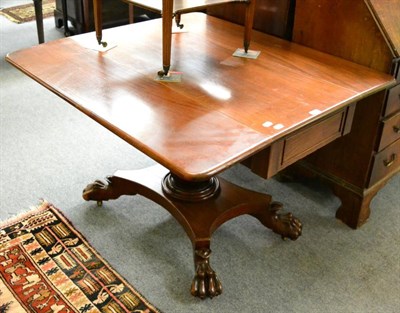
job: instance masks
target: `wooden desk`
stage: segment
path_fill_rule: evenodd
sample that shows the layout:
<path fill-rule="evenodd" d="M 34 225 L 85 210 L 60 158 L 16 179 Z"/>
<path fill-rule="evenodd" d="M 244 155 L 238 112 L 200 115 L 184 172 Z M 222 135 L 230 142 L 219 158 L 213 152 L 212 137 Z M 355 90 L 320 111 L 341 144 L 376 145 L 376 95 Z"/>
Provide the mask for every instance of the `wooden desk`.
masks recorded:
<path fill-rule="evenodd" d="M 398 83 L 385 93 L 380 93 L 362 101 L 356 110 L 351 134 L 321 149 L 298 164 L 298 169 L 308 175 L 315 175 L 331 185 L 334 192 L 342 201 L 336 216 L 354 229 L 364 224 L 370 216 L 370 204 L 373 198 L 392 176 L 400 171 L 400 85 L 400 0 L 357 0 L 351 1 L 311 0 L 297 2 L 293 32 L 293 41 L 313 48 L 392 75 Z M 326 158 L 332 158 L 328 163 Z"/>
<path fill-rule="evenodd" d="M 351 227 L 356 228 L 364 224 L 370 216 L 370 204 L 373 198 L 392 176 L 400 172 L 400 0 L 354 0 L 350 1 L 332 0 L 309 0 L 305 1 L 285 0 L 257 0 L 254 27 L 261 31 L 281 37 L 312 48 L 391 75 L 397 79 L 397 84 L 385 92 L 381 92 L 365 99 L 356 107 L 351 134 L 335 141 L 295 164 L 285 171 L 285 177 L 308 176 L 319 179 L 331 186 L 334 193 L 342 201 L 335 216 Z M 209 8 L 207 13 L 220 18 L 242 24 L 243 7 L 230 4 Z M 266 170 L 253 164 L 252 170 L 262 177 L 266 177 Z M 253 161 L 263 162 L 262 156 L 255 156 Z"/>
<path fill-rule="evenodd" d="M 183 81 L 179 83 L 167 83 L 154 80 L 155 72 L 161 49 L 161 19 L 105 30 L 104 35 L 117 43 L 117 47 L 103 53 L 87 48 L 88 44 L 97 44 L 93 33 L 66 38 L 9 54 L 6 60 L 133 146 L 158 162 L 160 166 L 137 171 L 118 171 L 104 182 L 96 181 L 84 190 L 84 199 L 102 201 L 117 198 L 122 195 L 141 194 L 166 208 L 184 228 L 193 244 L 195 273 L 191 293 L 202 298 L 215 296 L 221 293 L 221 285 L 210 265 L 211 234 L 227 220 L 243 214 L 249 214 L 281 236 L 296 239 L 301 233 L 301 223 L 290 214 L 279 214 L 280 204 L 272 201 L 271 196 L 238 187 L 216 175 L 233 165 L 261 152 L 269 157 L 264 161 L 270 175 L 350 131 L 355 103 L 359 100 L 384 90 L 395 83 L 392 76 L 295 44 L 254 31 L 253 46 L 262 53 L 257 60 L 236 58 L 231 55 L 241 43 L 243 27 L 198 13 L 192 13 L 185 16 L 187 32 L 173 35 L 174 57 L 173 69 L 183 71 Z"/>

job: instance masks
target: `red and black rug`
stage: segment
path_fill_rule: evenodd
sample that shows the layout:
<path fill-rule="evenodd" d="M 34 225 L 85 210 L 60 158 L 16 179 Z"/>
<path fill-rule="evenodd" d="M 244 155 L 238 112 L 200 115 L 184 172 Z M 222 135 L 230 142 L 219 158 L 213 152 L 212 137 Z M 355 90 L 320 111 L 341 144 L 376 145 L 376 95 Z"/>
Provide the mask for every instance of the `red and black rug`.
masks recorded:
<path fill-rule="evenodd" d="M 88 243 L 85 239 L 55 207 L 44 201 L 39 207 L 15 219 L 4 222 L 0 226 L 0 313 L 28 312 L 45 313 L 90 313 L 99 312 L 109 313 L 146 312 L 160 312 L 153 306 L 112 268 Z"/>

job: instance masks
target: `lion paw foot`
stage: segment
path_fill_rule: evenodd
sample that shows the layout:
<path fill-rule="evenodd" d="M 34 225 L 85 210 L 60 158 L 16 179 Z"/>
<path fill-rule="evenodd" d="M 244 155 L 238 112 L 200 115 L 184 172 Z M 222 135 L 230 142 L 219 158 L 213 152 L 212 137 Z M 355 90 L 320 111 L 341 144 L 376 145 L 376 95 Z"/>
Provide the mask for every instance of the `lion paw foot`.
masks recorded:
<path fill-rule="evenodd" d="M 277 211 L 281 209 L 282 205 L 277 202 L 271 203 L 271 209 L 274 213 L 274 224 L 273 231 L 281 235 L 284 240 L 288 238 L 292 240 L 296 240 L 300 236 L 302 232 L 302 224 L 298 218 L 294 217 L 292 213 L 282 214 L 278 214 Z"/>
<path fill-rule="evenodd" d="M 110 188 L 110 182 L 107 178 L 106 182 L 99 180 L 97 180 L 90 184 L 83 190 L 83 194 L 82 195 L 84 199 L 88 201 L 93 200 L 99 201 L 98 202 L 98 203 L 109 199 L 110 195 L 109 186 Z"/>
<path fill-rule="evenodd" d="M 192 283 L 191 294 L 202 299 L 208 297 L 212 298 L 221 294 L 222 292 L 222 285 L 217 277 L 215 272 L 211 267 L 209 263 L 209 258 L 211 253 L 211 249 L 203 249 L 201 250 L 196 250 L 195 252 L 197 261 L 196 262 L 196 273 Z"/>

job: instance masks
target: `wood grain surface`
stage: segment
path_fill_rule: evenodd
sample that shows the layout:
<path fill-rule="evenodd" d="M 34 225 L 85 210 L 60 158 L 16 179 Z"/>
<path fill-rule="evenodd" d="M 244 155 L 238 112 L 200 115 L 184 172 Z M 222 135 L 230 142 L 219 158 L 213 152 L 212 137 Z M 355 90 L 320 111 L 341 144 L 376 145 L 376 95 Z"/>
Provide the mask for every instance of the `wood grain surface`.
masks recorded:
<path fill-rule="evenodd" d="M 182 72 L 182 83 L 169 83 L 156 81 L 155 77 L 160 65 L 161 55 L 161 19 L 105 30 L 103 40 L 117 46 L 103 53 L 90 48 L 97 45 L 94 32 L 62 39 L 9 54 L 7 60 L 28 75 L 110 130 L 123 139 L 181 177 L 188 180 L 201 180 L 218 173 L 298 129 L 369 95 L 394 84 L 393 77 L 318 51 L 257 32 L 253 32 L 252 49 L 262 51 L 257 60 L 233 57 L 232 53 L 243 44 L 243 27 L 200 13 L 185 14 L 185 32 L 172 35 L 172 70 Z"/>

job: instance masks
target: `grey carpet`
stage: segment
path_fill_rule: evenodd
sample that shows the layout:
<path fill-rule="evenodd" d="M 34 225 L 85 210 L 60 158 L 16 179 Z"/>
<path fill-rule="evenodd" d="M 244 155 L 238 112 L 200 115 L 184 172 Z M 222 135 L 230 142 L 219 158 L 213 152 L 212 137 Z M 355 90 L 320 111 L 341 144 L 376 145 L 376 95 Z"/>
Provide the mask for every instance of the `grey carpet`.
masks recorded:
<path fill-rule="evenodd" d="M 84 201 L 81 196 L 82 190 L 88 183 L 111 174 L 118 169 L 140 168 L 153 164 L 151 160 L 41 86 L 24 75 L 4 61 L 5 53 L 37 44 L 35 22 L 17 25 L 0 16 L 1 67 L 0 72 L 0 219 L 6 219 L 29 208 L 43 197 L 60 208 L 75 226 L 112 265 L 156 306 L 164 312 L 217 312 L 221 313 L 242 312 L 306 313 L 319 312 L 371 312 L 394 313 L 400 311 L 400 249 L 398 240 L 400 233 L 400 175 L 395 176 L 373 200 L 371 217 L 368 223 L 355 232 L 335 219 L 335 212 L 340 202 L 326 186 L 320 186 L 316 181 L 280 182 L 273 179 L 263 180 L 239 165 L 225 172 L 223 176 L 241 185 L 259 191 L 267 191 L 284 204 L 285 210 L 292 211 L 304 224 L 303 235 L 296 241 L 284 241 L 250 217 L 242 216 L 223 225 L 213 236 L 211 262 L 223 283 L 224 293 L 215 299 L 202 301 L 191 297 L 189 291 L 193 270 L 191 243 L 177 222 L 163 209 L 143 197 L 125 197 L 105 203 L 102 208 Z M 53 18 L 45 19 L 45 36 L 47 41 L 63 37 L 62 30 L 55 29 Z M 8 6 L 12 1 L 0 0 L 0 7 Z"/>

